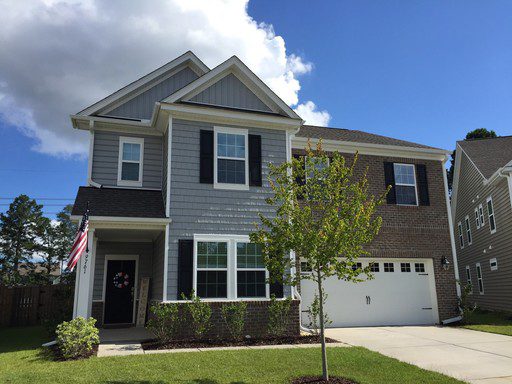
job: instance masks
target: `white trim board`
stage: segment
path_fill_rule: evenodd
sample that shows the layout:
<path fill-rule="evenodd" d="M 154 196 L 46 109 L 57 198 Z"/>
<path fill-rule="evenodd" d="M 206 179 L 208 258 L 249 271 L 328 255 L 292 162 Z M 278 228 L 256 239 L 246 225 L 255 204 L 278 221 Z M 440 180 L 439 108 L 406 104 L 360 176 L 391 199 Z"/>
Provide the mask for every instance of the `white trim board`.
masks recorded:
<path fill-rule="evenodd" d="M 105 319 L 106 304 L 105 300 L 106 296 L 106 281 L 108 262 L 110 260 L 135 260 L 135 282 L 134 286 L 133 307 L 132 323 L 135 323 L 136 319 L 135 316 L 138 288 L 139 270 L 139 255 L 133 255 L 111 254 L 105 254 L 104 265 L 103 285 L 102 290 L 102 301 L 104 302 L 103 309 L 103 323 Z"/>
<path fill-rule="evenodd" d="M 380 156 L 397 157 L 417 159 L 442 161 L 446 159 L 450 152 L 445 150 L 424 148 L 408 147 L 380 144 L 376 144 L 353 142 L 338 140 L 322 140 L 322 146 L 324 151 L 337 151 L 343 153 L 354 153 L 358 152 L 359 154 Z M 292 148 L 302 150 L 306 147 L 309 140 L 312 145 L 316 145 L 321 139 L 316 138 L 294 137 L 292 141 Z"/>

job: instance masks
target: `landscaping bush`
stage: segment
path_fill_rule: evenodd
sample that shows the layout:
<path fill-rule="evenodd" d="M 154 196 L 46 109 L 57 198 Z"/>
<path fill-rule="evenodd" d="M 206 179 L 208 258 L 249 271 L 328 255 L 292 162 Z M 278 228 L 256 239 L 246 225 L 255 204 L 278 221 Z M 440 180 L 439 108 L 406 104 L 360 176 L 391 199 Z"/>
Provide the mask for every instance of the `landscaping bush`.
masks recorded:
<path fill-rule="evenodd" d="M 87 320 L 81 317 L 78 317 L 68 322 L 64 322 L 57 326 L 56 333 L 56 340 L 59 349 L 65 359 L 74 359 L 91 356 L 95 345 L 99 344 L 99 332 L 95 325 L 96 321 L 93 317 Z"/>
<path fill-rule="evenodd" d="M 195 337 L 199 339 L 203 338 L 210 328 L 211 324 L 210 319 L 211 319 L 212 311 L 210 304 L 202 301 L 198 296 L 196 296 L 193 290 L 189 301 L 185 303 L 185 307 L 193 323 L 191 323 Z M 187 301 L 187 297 L 182 293 L 182 298 Z"/>
<path fill-rule="evenodd" d="M 171 303 L 167 304 L 161 303 L 156 303 L 151 306 L 150 310 L 153 315 L 147 323 L 146 327 L 161 343 L 165 344 L 172 340 L 175 336 L 180 324 L 179 307 L 177 303 Z"/>
<path fill-rule="evenodd" d="M 477 308 L 476 304 L 470 302 L 469 297 L 472 291 L 472 287 L 471 284 L 461 284 L 461 295 L 458 299 L 458 305 L 460 313 L 462 317 L 462 321 L 467 324 L 470 323 L 471 316 Z"/>
<path fill-rule="evenodd" d="M 247 303 L 242 301 L 237 301 L 239 302 L 234 302 L 223 305 L 221 309 L 221 313 L 222 317 L 231 336 L 235 340 L 240 340 L 242 337 L 245 323 L 245 319 L 247 310 Z"/>
<path fill-rule="evenodd" d="M 284 335 L 287 329 L 288 324 L 289 320 L 289 314 L 291 306 L 291 298 L 287 298 L 283 300 L 276 299 L 275 295 L 272 295 L 268 310 L 269 315 L 268 326 L 267 330 L 270 335 L 275 337 L 279 337 Z"/>

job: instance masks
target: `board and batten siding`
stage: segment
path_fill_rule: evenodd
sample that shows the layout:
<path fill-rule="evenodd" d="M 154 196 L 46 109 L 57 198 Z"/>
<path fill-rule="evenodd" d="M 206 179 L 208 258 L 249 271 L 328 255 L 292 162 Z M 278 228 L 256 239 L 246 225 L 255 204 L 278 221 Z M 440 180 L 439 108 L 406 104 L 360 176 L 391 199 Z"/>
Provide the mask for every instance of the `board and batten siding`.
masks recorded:
<path fill-rule="evenodd" d="M 192 239 L 195 234 L 224 234 L 247 235 L 254 231 L 254 223 L 259 222 L 258 212 L 270 216 L 276 212 L 266 204 L 265 199 L 270 196 L 271 192 L 267 178 L 270 163 L 278 164 L 286 161 L 286 132 L 271 129 L 249 128 L 249 134 L 261 135 L 262 143 L 262 175 L 263 183 L 262 187 L 251 187 L 245 191 L 214 189 L 213 184 L 203 184 L 199 183 L 200 130 L 213 130 L 213 124 L 180 120 L 173 120 L 171 160 L 170 216 L 172 220 L 170 227 L 168 266 L 168 300 L 176 300 L 177 290 L 178 239 Z M 285 289 L 285 294 L 290 294 Z"/>
<path fill-rule="evenodd" d="M 93 300 L 98 301 L 104 300 L 103 295 L 105 264 L 105 255 L 139 255 L 138 274 L 138 282 L 143 277 L 152 277 L 152 268 L 153 246 L 153 242 L 115 242 L 103 241 L 99 240 L 96 249 L 93 294 Z M 138 297 L 139 292 L 136 292 L 136 297 Z"/>
<path fill-rule="evenodd" d="M 233 74 L 229 74 L 220 80 L 190 99 L 193 102 L 203 104 L 221 106 L 247 110 L 251 110 L 267 112 L 272 112 L 272 110 L 264 103 L 245 85 Z"/>
<path fill-rule="evenodd" d="M 105 186 L 116 186 L 118 174 L 119 146 L 120 136 L 144 138 L 143 179 L 142 188 L 161 189 L 162 185 L 163 138 L 159 136 L 151 136 L 137 135 L 113 132 L 96 131 L 94 135 L 94 143 L 92 167 L 92 180 Z"/>
<path fill-rule="evenodd" d="M 104 113 L 104 115 L 118 117 L 122 117 L 136 119 L 143 119 L 150 120 L 156 103 L 169 96 L 181 88 L 187 85 L 198 78 L 198 75 L 188 67 L 186 67 L 172 76 L 158 83 L 149 89 L 110 111 Z"/>
<path fill-rule="evenodd" d="M 466 266 L 470 267 L 473 289 L 473 293 L 469 296 L 469 300 L 475 302 L 480 308 L 512 311 L 512 210 L 508 186 L 506 178 L 502 178 L 489 185 L 484 185 L 484 179 L 464 152 L 461 151 L 461 158 L 460 173 L 457 192 L 457 203 L 455 215 L 453 222 L 461 283 L 466 283 Z M 491 235 L 490 230 L 486 200 L 490 195 L 492 198 L 497 232 Z M 474 209 L 482 204 L 484 211 L 484 226 L 477 230 Z M 480 263 L 483 277 L 484 295 L 479 294 L 476 267 L 476 263 Z M 467 214 L 469 217 L 473 244 L 469 245 L 464 220 Z M 460 221 L 463 226 L 464 249 L 460 249 L 458 229 L 457 225 Z M 491 272 L 489 260 L 497 258 L 498 269 Z"/>

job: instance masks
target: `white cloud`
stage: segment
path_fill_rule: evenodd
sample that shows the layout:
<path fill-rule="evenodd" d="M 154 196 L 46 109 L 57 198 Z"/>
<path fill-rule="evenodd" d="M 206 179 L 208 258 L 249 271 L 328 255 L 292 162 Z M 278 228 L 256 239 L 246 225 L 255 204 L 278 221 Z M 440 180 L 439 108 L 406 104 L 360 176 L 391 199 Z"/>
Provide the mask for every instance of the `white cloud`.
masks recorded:
<path fill-rule="evenodd" d="M 117 2 L 108 0 L 27 0 L 16 2 L 0 0 L 0 112 L 0 119 L 36 140 L 35 150 L 54 155 L 82 155 L 87 152 L 86 135 L 71 128 L 69 116 L 188 50 L 194 51 L 208 66 L 213 67 L 236 54 L 287 103 L 294 108 L 308 121 L 327 122 L 329 117 L 326 111 L 317 111 L 313 102 L 298 105 L 300 84 L 297 77 L 311 71 L 313 65 L 300 56 L 286 52 L 285 39 L 275 33 L 272 25 L 257 22 L 247 14 L 247 0 L 154 0 L 150 2 L 130 1 Z"/>
<path fill-rule="evenodd" d="M 311 125 L 326 126 L 328 125 L 331 118 L 330 114 L 325 110 L 319 111 L 317 107 L 314 102 L 308 100 L 306 103 L 300 104 L 295 108 L 295 112 L 304 119 L 306 123 Z"/>

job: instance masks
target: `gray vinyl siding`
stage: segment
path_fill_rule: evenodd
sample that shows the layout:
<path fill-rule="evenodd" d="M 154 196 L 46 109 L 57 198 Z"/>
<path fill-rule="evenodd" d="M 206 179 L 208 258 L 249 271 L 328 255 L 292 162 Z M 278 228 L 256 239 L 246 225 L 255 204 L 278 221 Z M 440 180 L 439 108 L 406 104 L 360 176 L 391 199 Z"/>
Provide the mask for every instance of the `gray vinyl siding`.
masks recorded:
<path fill-rule="evenodd" d="M 262 159 L 263 187 L 252 187 L 247 191 L 239 191 L 214 189 L 213 184 L 199 184 L 199 150 L 200 130 L 213 130 L 213 125 L 208 123 L 174 120 L 173 125 L 171 155 L 171 173 L 170 218 L 171 216 L 168 262 L 168 300 L 176 299 L 177 285 L 178 239 L 192 239 L 194 234 L 234 234 L 247 235 L 254 230 L 254 223 L 259 221 L 258 212 L 270 216 L 275 212 L 266 205 L 265 198 L 269 197 L 271 192 L 267 179 L 270 162 L 277 164 L 286 161 L 286 135 L 284 131 L 280 131 L 268 129 L 250 128 L 248 133 L 261 135 L 262 143 Z"/>
<path fill-rule="evenodd" d="M 161 189 L 162 185 L 163 138 L 159 136 L 146 136 L 112 132 L 96 131 L 94 135 L 94 143 L 92 169 L 92 180 L 105 186 L 117 186 L 119 150 L 119 138 L 122 136 L 144 138 L 143 177 L 143 188 Z"/>
<path fill-rule="evenodd" d="M 163 232 L 154 240 L 154 251 L 152 263 L 152 274 L 151 295 L 152 300 L 162 300 L 163 290 L 164 261 L 165 243 L 165 232 Z"/>
<path fill-rule="evenodd" d="M 169 96 L 179 89 L 185 86 L 198 78 L 197 74 L 187 67 L 159 83 L 123 104 L 104 114 L 108 116 L 123 117 L 137 119 L 151 119 L 154 107 L 156 102 L 160 101 Z"/>
<path fill-rule="evenodd" d="M 96 250 L 94 283 L 93 290 L 93 300 L 104 300 L 103 295 L 105 264 L 105 255 L 139 255 L 138 276 L 138 282 L 143 277 L 152 277 L 152 266 L 153 244 L 152 242 L 116 242 L 98 241 Z M 139 293 L 140 292 L 136 292 L 137 298 Z"/>
<path fill-rule="evenodd" d="M 484 186 L 482 177 L 464 153 L 462 152 L 460 174 L 458 188 L 457 203 L 454 222 L 460 279 L 466 284 L 466 266 L 470 267 L 473 289 L 473 294 L 469 296 L 469 300 L 476 303 L 480 308 L 512 311 L 512 211 L 508 187 L 506 178 L 502 178 L 489 185 Z M 491 235 L 486 201 L 488 196 L 492 197 L 497 232 Z M 476 228 L 474 210 L 480 203 L 484 209 L 484 226 L 479 229 Z M 480 263 L 482 271 L 484 291 L 483 295 L 479 294 L 476 270 L 476 263 Z M 472 238 L 472 244 L 469 246 L 464 224 L 465 215 L 469 215 Z M 460 250 L 457 223 L 463 223 L 464 248 Z M 489 261 L 493 258 L 497 258 L 498 270 L 491 271 Z"/>
<path fill-rule="evenodd" d="M 190 99 L 190 101 L 198 103 L 212 105 L 242 109 L 269 112 L 273 111 L 264 103 L 246 86 L 233 74 L 229 74 L 197 95 Z"/>

